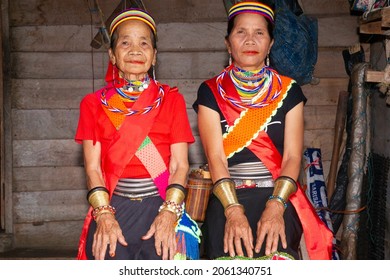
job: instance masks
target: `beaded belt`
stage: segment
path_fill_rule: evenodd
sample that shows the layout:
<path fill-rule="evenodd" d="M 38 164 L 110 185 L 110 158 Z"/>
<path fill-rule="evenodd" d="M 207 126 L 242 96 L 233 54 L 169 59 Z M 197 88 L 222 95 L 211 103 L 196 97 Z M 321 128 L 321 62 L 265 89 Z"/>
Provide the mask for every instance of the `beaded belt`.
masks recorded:
<path fill-rule="evenodd" d="M 270 188 L 274 186 L 274 181 L 271 174 L 267 168 L 266 168 L 262 162 L 245 162 L 247 163 L 242 163 L 234 165 L 229 167 L 229 170 L 231 177 L 235 183 L 236 189 L 247 188 L 264 188 L 262 187 Z"/>
<path fill-rule="evenodd" d="M 258 179 L 243 179 L 231 178 L 234 180 L 236 187 L 235 186 L 236 189 L 249 188 L 272 188 L 274 185 L 274 181 L 272 178 Z"/>
<path fill-rule="evenodd" d="M 128 198 L 132 200 L 142 200 L 142 199 L 159 195 L 158 190 L 151 178 L 138 179 L 124 178 L 120 178 L 114 191 L 113 194 L 119 196 Z"/>

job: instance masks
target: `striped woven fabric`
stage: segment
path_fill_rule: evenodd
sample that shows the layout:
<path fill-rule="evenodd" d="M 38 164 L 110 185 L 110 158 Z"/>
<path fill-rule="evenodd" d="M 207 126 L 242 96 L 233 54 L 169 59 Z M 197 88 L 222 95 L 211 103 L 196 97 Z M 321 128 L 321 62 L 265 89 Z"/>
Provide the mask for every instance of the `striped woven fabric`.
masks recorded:
<path fill-rule="evenodd" d="M 119 25 L 125 21 L 130 20 L 139 20 L 147 24 L 153 31 L 154 35 L 156 35 L 157 34 L 155 21 L 154 20 L 146 11 L 134 8 L 132 8 L 124 11 L 115 17 L 110 26 L 110 36 L 112 35 L 115 30 Z"/>
<path fill-rule="evenodd" d="M 274 13 L 270 7 L 264 4 L 256 2 L 239 2 L 231 7 L 229 10 L 228 15 L 228 20 L 232 19 L 235 16 L 242 13 L 256 13 L 261 15 L 267 18 L 273 23 L 274 21 Z"/>

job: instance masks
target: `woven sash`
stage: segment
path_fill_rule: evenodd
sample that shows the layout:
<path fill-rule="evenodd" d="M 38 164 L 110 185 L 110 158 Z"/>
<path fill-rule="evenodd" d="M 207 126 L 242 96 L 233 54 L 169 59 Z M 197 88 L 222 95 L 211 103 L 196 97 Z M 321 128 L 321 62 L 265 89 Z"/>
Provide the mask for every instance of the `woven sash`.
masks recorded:
<path fill-rule="evenodd" d="M 162 157 L 156 147 L 153 143 L 148 136 L 147 136 L 142 143 L 135 154 L 139 160 L 143 163 L 145 167 L 151 176 L 161 195 L 164 191 L 164 197 L 165 195 L 165 189 L 168 184 L 169 175 L 170 175 L 168 170 Z"/>
<path fill-rule="evenodd" d="M 271 102 L 266 106 L 262 108 L 256 108 L 243 110 L 233 122 L 231 117 L 225 116 L 228 122 L 233 123 L 233 126 L 230 126 L 229 130 L 223 136 L 223 144 L 225 153 L 228 159 L 244 148 L 249 146 L 253 140 L 257 138 L 260 132 L 264 130 L 271 119 L 276 113 L 278 108 L 283 104 L 283 100 L 286 96 L 291 84 L 291 79 L 281 76 L 282 82 L 282 89 L 278 89 L 278 82 L 275 78 L 273 81 L 273 90 L 281 90 L 281 93 Z"/>
<path fill-rule="evenodd" d="M 102 103 L 103 108 L 110 120 L 117 130 L 110 145 L 106 156 L 102 159 L 103 169 L 107 178 L 110 191 L 112 193 L 126 166 L 133 156 L 137 156 L 144 165 L 157 187 L 162 198 L 165 199 L 165 192 L 168 182 L 169 172 L 164 162 L 162 157 L 153 143 L 148 136 L 150 130 L 159 111 L 159 107 L 154 108 L 145 114 L 135 114 L 130 116 L 126 116 L 107 109 Z M 147 90 L 147 95 L 142 94 L 138 100 L 134 104 L 132 109 L 137 110 L 141 110 L 155 101 L 163 85 L 156 85 L 153 81 Z M 112 86 L 107 92 L 106 96 L 109 100 L 110 104 L 121 110 L 125 110 L 126 107 Z M 164 87 L 163 90 L 167 93 L 169 89 Z"/>

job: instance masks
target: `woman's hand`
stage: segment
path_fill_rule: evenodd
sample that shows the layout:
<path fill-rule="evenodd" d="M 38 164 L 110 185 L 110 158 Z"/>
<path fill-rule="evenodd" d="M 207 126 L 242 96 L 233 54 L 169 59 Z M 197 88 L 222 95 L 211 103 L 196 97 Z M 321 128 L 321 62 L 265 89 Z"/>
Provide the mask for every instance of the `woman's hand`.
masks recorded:
<path fill-rule="evenodd" d="M 277 201 L 271 200 L 267 202 L 266 207 L 257 225 L 257 237 L 255 249 L 255 253 L 259 253 L 266 236 L 265 251 L 265 255 L 268 255 L 276 251 L 277 251 L 279 239 L 282 241 L 282 246 L 285 250 L 287 248 L 287 244 L 285 232 L 285 226 L 283 217 L 284 209 L 283 205 Z"/>
<path fill-rule="evenodd" d="M 109 245 L 109 253 L 111 257 L 115 256 L 117 242 L 124 246 L 127 246 L 127 242 L 126 242 L 121 229 L 113 214 L 107 213 L 103 213 L 98 216 L 97 221 L 97 228 L 95 233 L 93 242 L 92 247 L 92 253 L 96 260 L 104 260 L 107 248 L 107 245 Z"/>
<path fill-rule="evenodd" d="M 150 238 L 154 235 L 155 239 L 155 246 L 157 255 L 162 256 L 162 260 L 173 260 L 176 253 L 177 248 L 175 226 L 176 228 L 177 217 L 175 213 L 168 211 L 163 210 L 159 213 L 152 224 L 149 230 L 141 239 L 146 240 Z"/>
<path fill-rule="evenodd" d="M 244 256 L 242 245 L 243 244 L 247 253 L 248 257 L 253 257 L 253 238 L 252 231 L 242 208 L 237 206 L 234 206 L 226 210 L 226 220 L 224 238 L 224 252 L 229 254 L 231 257 L 240 256 Z"/>

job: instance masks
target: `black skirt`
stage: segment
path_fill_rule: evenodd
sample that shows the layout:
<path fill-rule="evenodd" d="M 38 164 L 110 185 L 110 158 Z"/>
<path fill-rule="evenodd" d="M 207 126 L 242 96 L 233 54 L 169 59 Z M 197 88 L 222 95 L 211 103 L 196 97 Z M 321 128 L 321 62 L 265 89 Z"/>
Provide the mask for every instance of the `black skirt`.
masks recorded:
<path fill-rule="evenodd" d="M 111 206 L 115 207 L 116 211 L 115 215 L 126 241 L 129 246 L 124 246 L 117 242 L 116 253 L 113 258 L 108 255 L 109 249 L 107 246 L 107 251 L 105 259 L 112 260 L 161 260 L 161 257 L 156 254 L 154 242 L 154 237 L 147 240 L 142 240 L 141 237 L 146 234 L 158 213 L 159 208 L 163 202 L 162 198 L 159 196 L 150 197 L 142 200 L 131 200 L 128 198 L 113 195 L 111 201 Z M 92 220 L 88 234 L 86 246 L 87 259 L 95 259 L 92 255 L 92 248 L 93 236 L 96 230 L 96 222 Z"/>
<path fill-rule="evenodd" d="M 226 220 L 223 207 L 217 197 L 212 194 L 207 208 L 205 220 L 202 226 L 203 243 L 203 248 L 206 258 L 213 259 L 224 256 L 229 256 L 223 252 L 223 243 L 225 224 Z M 248 220 L 252 230 L 254 243 L 256 242 L 257 224 L 265 207 L 266 203 L 274 188 L 249 188 L 236 190 L 238 200 L 245 208 L 245 214 Z M 281 242 L 279 242 L 278 251 L 288 253 L 296 259 L 300 259 L 299 252 L 299 248 L 301 237 L 303 232 L 301 223 L 299 219 L 296 211 L 292 204 L 289 202 L 284 214 L 286 238 L 287 242 L 287 249 L 282 248 Z M 265 256 L 265 243 L 264 241 L 260 253 L 254 253 L 254 258 Z M 247 256 L 245 250 L 243 245 L 244 255 Z"/>

